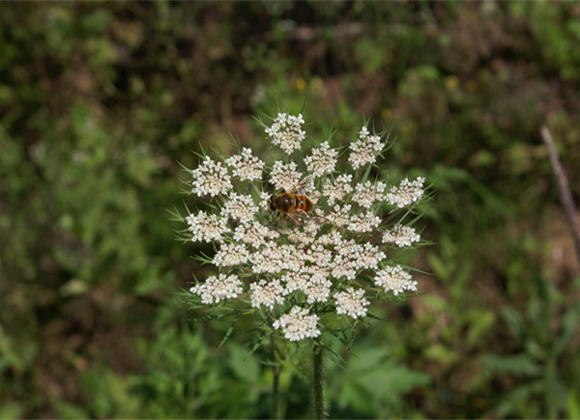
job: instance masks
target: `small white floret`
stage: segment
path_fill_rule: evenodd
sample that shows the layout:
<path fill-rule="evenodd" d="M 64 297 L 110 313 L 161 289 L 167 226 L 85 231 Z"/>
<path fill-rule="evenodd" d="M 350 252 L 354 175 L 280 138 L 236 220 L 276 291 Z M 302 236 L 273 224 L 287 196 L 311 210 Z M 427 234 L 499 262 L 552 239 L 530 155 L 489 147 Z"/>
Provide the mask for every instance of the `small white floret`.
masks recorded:
<path fill-rule="evenodd" d="M 314 338 L 320 335 L 320 331 L 317 327 L 317 325 L 319 318 L 316 314 L 309 315 L 309 309 L 294 306 L 289 314 L 282 315 L 272 326 L 276 329 L 281 329 L 284 333 L 285 338 L 291 341 L 298 341 L 307 338 Z"/>

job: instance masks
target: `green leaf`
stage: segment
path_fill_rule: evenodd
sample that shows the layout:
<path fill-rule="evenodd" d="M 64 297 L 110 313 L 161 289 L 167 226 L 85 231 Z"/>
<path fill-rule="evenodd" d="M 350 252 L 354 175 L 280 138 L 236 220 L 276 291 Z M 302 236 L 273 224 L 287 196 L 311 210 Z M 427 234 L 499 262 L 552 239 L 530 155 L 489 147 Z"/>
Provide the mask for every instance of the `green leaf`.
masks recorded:
<path fill-rule="evenodd" d="M 15 419 L 22 418 L 23 408 L 22 406 L 16 403 L 10 402 L 4 402 L 0 410 L 0 419 Z"/>
<path fill-rule="evenodd" d="M 233 312 L 235 313 L 227 313 L 212 315 L 208 315 L 203 317 L 197 318 L 190 318 L 189 320 L 193 322 L 203 322 L 213 320 L 215 320 L 227 317 L 237 315 L 235 321 L 237 321 L 237 318 L 241 315 L 238 313 Z M 206 305 L 201 305 L 204 306 Z"/>
<path fill-rule="evenodd" d="M 349 358 L 349 364 L 353 369 L 361 371 L 368 369 L 372 369 L 377 366 L 380 366 L 382 360 L 391 355 L 389 350 L 386 346 L 381 348 L 363 348 L 355 352 L 354 356 Z"/>
<path fill-rule="evenodd" d="M 441 363 L 448 364 L 454 363 L 459 357 L 455 352 L 442 344 L 436 344 L 427 348 L 425 352 L 425 356 L 429 359 L 431 359 Z"/>
<path fill-rule="evenodd" d="M 358 183 L 363 184 L 364 184 L 368 178 L 369 175 L 372 168 L 372 165 L 369 164 L 365 171 L 363 176 L 360 182 Z"/>
<path fill-rule="evenodd" d="M 428 263 L 436 278 L 446 282 L 449 280 L 451 271 L 448 265 L 438 256 L 434 252 L 430 252 L 427 256 Z"/>
<path fill-rule="evenodd" d="M 239 378 L 250 384 L 258 382 L 259 378 L 259 371 L 260 371 L 258 362 L 253 354 L 248 354 L 248 350 L 234 341 L 231 341 L 228 346 L 228 351 L 230 357 L 228 361 L 230 366 L 238 378 Z"/>
<path fill-rule="evenodd" d="M 467 342 L 471 345 L 475 345 L 482 340 L 484 335 L 490 331 L 496 322 L 496 315 L 491 310 L 479 309 L 475 309 L 467 313 L 470 324 L 467 336 Z"/>
<path fill-rule="evenodd" d="M 266 332 L 265 330 L 262 330 L 259 337 L 258 338 L 249 352 L 249 355 L 252 355 L 261 345 L 264 339 Z"/>
<path fill-rule="evenodd" d="M 57 417 L 63 419 L 79 419 L 92 417 L 81 407 L 74 404 L 62 402 L 57 400 L 53 403 L 57 414 Z"/>
<path fill-rule="evenodd" d="M 541 374 L 542 370 L 541 366 L 536 363 L 529 355 L 523 354 L 506 356 L 491 354 L 483 355 L 478 358 L 479 362 L 488 368 L 499 372 L 516 375 L 537 376 Z"/>
<path fill-rule="evenodd" d="M 507 392 L 495 409 L 497 416 L 501 418 L 513 414 L 517 414 L 522 407 L 534 400 L 533 396 L 542 391 L 543 385 L 540 380 L 532 382 L 526 383 L 512 390 Z"/>
<path fill-rule="evenodd" d="M 576 302 L 566 313 L 563 318 L 561 328 L 553 346 L 552 357 L 559 357 L 567 348 L 572 339 L 577 335 L 579 327 L 578 321 L 580 318 L 580 304 Z"/>
<path fill-rule="evenodd" d="M 241 311 L 239 312 L 237 312 L 236 316 L 232 322 L 226 333 L 226 334 L 218 347 L 218 351 L 219 350 L 232 333 L 237 322 L 242 313 Z"/>
<path fill-rule="evenodd" d="M 346 396 L 357 409 L 369 414 L 378 409 L 378 405 L 382 405 L 397 406 L 403 403 L 401 396 L 419 386 L 427 385 L 431 380 L 430 376 L 424 373 L 410 371 L 407 367 L 397 365 L 394 359 L 387 359 L 372 365 L 369 364 L 365 370 L 361 371 L 350 371 L 344 378 L 341 385 L 347 389 L 341 391 L 341 395 Z M 364 402 L 363 407 L 353 399 L 355 395 L 359 402 Z"/>
<path fill-rule="evenodd" d="M 324 346 L 326 351 L 325 355 L 329 357 L 329 359 L 339 367 L 344 370 L 346 370 L 348 366 L 348 363 L 337 353 L 327 346 Z"/>
<path fill-rule="evenodd" d="M 525 326 L 519 314 L 512 308 L 507 306 L 503 306 L 500 310 L 501 314 L 505 321 L 512 336 L 520 340 L 525 340 Z"/>
<path fill-rule="evenodd" d="M 567 406 L 568 416 L 569 419 L 580 419 L 580 391 L 571 389 L 568 392 Z"/>

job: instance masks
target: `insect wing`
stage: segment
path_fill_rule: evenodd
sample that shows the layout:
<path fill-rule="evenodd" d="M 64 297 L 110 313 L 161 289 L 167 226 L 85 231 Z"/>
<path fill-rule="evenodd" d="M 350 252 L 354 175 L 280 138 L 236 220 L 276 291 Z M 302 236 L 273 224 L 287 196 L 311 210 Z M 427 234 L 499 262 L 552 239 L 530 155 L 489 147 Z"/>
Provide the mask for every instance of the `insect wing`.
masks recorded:
<path fill-rule="evenodd" d="M 287 191 L 286 192 L 290 194 L 296 194 L 294 193 L 304 192 L 306 186 L 310 183 L 312 179 L 312 175 L 307 175 L 298 182 Z"/>

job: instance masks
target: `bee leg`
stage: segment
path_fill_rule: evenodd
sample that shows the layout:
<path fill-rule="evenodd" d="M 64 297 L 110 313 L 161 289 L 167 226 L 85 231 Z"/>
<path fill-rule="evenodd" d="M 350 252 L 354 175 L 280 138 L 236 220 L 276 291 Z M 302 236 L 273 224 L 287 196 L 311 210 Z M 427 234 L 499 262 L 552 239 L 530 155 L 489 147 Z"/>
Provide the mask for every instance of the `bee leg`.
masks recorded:
<path fill-rule="evenodd" d="M 291 223 L 297 226 L 302 226 L 304 225 L 303 220 L 300 216 L 299 214 L 293 214 L 288 216 Z"/>
<path fill-rule="evenodd" d="M 274 214 L 273 212 L 272 223 L 273 226 L 277 226 L 279 221 L 279 217 L 280 213 L 279 212 L 275 212 Z"/>

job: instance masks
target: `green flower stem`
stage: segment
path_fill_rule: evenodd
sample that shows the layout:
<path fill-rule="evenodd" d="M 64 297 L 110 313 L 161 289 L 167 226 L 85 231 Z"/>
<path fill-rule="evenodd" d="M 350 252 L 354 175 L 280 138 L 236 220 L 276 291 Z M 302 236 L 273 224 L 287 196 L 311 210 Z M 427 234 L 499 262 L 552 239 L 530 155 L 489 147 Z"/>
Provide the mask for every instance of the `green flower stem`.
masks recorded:
<path fill-rule="evenodd" d="M 314 418 L 321 420 L 326 418 L 324 407 L 324 379 L 323 356 L 323 348 L 319 339 L 313 349 L 313 366 L 314 370 L 313 375 L 314 405 Z"/>

